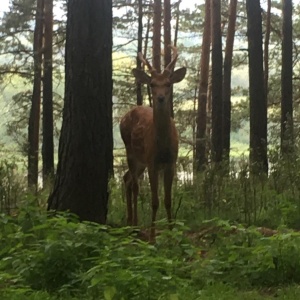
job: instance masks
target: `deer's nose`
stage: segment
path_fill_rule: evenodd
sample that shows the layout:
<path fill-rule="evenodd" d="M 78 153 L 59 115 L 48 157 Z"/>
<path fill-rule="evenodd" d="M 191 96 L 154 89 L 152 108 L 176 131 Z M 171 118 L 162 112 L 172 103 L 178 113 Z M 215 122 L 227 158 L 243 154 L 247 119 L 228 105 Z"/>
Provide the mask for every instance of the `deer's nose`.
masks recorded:
<path fill-rule="evenodd" d="M 157 98 L 160 103 L 162 103 L 164 101 L 165 97 L 163 95 L 159 95 Z"/>

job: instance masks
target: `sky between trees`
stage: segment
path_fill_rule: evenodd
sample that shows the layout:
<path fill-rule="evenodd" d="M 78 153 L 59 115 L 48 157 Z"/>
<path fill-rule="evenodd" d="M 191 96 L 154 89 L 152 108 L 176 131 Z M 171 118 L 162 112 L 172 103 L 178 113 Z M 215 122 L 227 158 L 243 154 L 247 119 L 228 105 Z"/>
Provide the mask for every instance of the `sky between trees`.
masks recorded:
<path fill-rule="evenodd" d="M 188 7 L 193 8 L 196 3 L 200 3 L 205 1 L 203 0 L 183 0 L 181 4 L 182 9 L 183 8 L 187 8 Z M 11 0 L 1 0 L 0 5 L 0 13 L 7 11 L 9 7 L 9 1 Z M 294 2 L 300 1 L 300 0 L 298 0 Z"/>
<path fill-rule="evenodd" d="M 195 4 L 200 4 L 204 2 L 204 0 L 183 0 L 181 4 L 181 7 L 184 8 L 193 8 Z M 8 10 L 10 0 L 1 0 L 0 3 L 0 13 L 2 13 Z M 266 2 L 266 0 L 261 0 L 261 5 L 264 6 Z M 300 0 L 293 0 L 293 3 L 296 4 L 300 3 Z"/>

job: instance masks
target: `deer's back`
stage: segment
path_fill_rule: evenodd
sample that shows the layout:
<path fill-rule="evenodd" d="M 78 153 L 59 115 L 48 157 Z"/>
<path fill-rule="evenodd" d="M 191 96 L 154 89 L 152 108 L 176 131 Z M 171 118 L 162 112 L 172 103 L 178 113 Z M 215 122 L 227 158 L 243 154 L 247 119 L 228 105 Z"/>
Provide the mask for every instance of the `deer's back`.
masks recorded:
<path fill-rule="evenodd" d="M 120 123 L 120 128 L 121 136 L 124 142 L 126 149 L 127 153 L 127 157 L 131 157 L 146 166 L 154 159 L 155 152 L 154 137 L 153 114 L 153 110 L 151 107 L 141 106 L 137 106 L 124 115 Z M 168 155 L 175 164 L 177 158 L 178 148 L 178 137 L 174 122 L 170 119 L 173 138 L 170 145 L 169 142 L 167 151 Z M 172 161 L 162 161 L 158 164 L 170 163 Z"/>
<path fill-rule="evenodd" d="M 137 106 L 125 114 L 120 123 L 120 128 L 121 136 L 124 142 L 127 152 L 127 156 L 129 155 L 136 159 L 141 163 L 147 165 L 149 158 L 151 152 L 153 152 L 153 109 L 150 107 L 141 106 Z"/>

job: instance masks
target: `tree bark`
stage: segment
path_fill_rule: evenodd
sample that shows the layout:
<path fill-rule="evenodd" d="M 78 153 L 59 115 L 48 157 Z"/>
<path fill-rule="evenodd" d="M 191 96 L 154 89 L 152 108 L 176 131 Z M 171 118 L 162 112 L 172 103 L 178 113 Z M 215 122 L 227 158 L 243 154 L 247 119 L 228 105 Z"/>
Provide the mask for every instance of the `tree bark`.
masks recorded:
<path fill-rule="evenodd" d="M 174 35 L 174 46 L 177 47 L 178 37 L 179 27 L 180 11 L 180 5 L 182 1 L 183 0 L 179 0 L 177 3 L 176 18 L 175 28 Z"/>
<path fill-rule="evenodd" d="M 264 75 L 265 93 L 266 99 L 268 99 L 268 95 L 269 69 L 269 46 L 271 27 L 271 0 L 267 0 L 267 7 L 266 24 L 266 28 L 264 46 Z"/>
<path fill-rule="evenodd" d="M 35 21 L 34 38 L 33 50 L 34 54 L 34 74 L 33 89 L 32 100 L 29 119 L 28 134 L 28 186 L 37 189 L 38 183 L 38 171 L 39 149 L 39 140 L 40 118 L 41 91 L 42 69 L 42 54 L 43 32 L 43 20 L 44 0 L 38 0 L 37 2 L 36 17 Z"/>
<path fill-rule="evenodd" d="M 222 127 L 223 111 L 222 107 L 223 103 L 222 96 L 222 73 L 223 69 L 222 56 L 222 47 L 221 24 L 221 0 L 211 0 L 212 41 L 212 138 L 212 162 L 218 163 L 222 161 L 222 142 L 223 138 L 222 135 L 223 131 Z"/>
<path fill-rule="evenodd" d="M 142 0 L 138 0 L 138 40 L 137 53 L 142 52 L 143 32 L 143 5 Z M 137 87 L 136 91 L 137 95 L 137 105 L 141 105 L 143 104 L 142 85 L 140 82 L 136 82 L 136 87 Z M 142 64 L 138 56 L 138 54 L 136 58 L 137 69 L 142 69 Z"/>
<path fill-rule="evenodd" d="M 53 88 L 52 73 L 53 67 L 52 63 L 53 43 L 53 0 L 45 0 L 44 11 L 44 54 L 44 68 L 43 91 L 43 143 L 42 147 L 43 169 L 43 183 L 47 182 L 49 176 L 53 176 L 54 172 L 54 152 L 53 129 Z"/>
<path fill-rule="evenodd" d="M 145 57 L 147 57 L 148 48 L 149 40 L 150 29 L 151 25 L 150 24 L 151 18 L 152 17 L 148 16 L 147 25 L 147 27 L 145 35 L 144 51 L 143 52 Z M 151 86 L 147 85 L 147 93 L 149 102 L 149 106 L 152 107 L 152 97 L 150 87 Z M 149 4 L 150 8 L 153 3 L 152 4 L 152 0 L 150 0 Z"/>
<path fill-rule="evenodd" d="M 265 94 L 264 80 L 263 63 L 262 36 L 262 20 L 260 2 L 259 0 L 246 0 L 246 7 L 248 20 L 247 25 L 249 65 L 249 81 L 250 103 L 250 156 L 251 174 L 267 173 L 268 169 L 267 148 L 267 106 Z"/>
<path fill-rule="evenodd" d="M 161 21 L 162 7 L 161 0 L 154 0 L 154 6 L 153 27 L 153 67 L 159 72 L 161 72 Z"/>
<path fill-rule="evenodd" d="M 164 64 L 165 68 L 171 61 L 172 57 L 171 48 L 168 46 L 172 44 L 171 40 L 171 5 L 170 0 L 164 0 Z M 170 98 L 170 105 L 171 117 L 174 118 L 173 99 L 173 86 L 172 86 Z"/>
<path fill-rule="evenodd" d="M 291 153 L 293 149 L 293 53 L 292 20 L 292 0 L 282 0 L 283 23 L 282 32 L 283 33 L 282 46 L 282 59 L 281 82 L 281 151 L 284 156 Z"/>
<path fill-rule="evenodd" d="M 229 8 L 229 18 L 227 36 L 225 52 L 224 64 L 223 83 L 223 156 L 226 161 L 229 162 L 230 156 L 230 143 L 231 121 L 231 78 L 232 66 L 233 50 L 235 31 L 236 22 L 237 0 L 231 0 Z"/>
<path fill-rule="evenodd" d="M 62 128 L 59 147 L 59 159 L 53 192 L 50 196 L 48 202 L 48 209 L 63 211 L 67 210 L 78 215 L 81 220 L 85 220 L 102 223 L 106 223 L 108 196 L 108 186 L 109 176 L 112 169 L 112 31 L 112 0 L 84 0 L 68 0 L 68 6 L 66 45 L 66 77 L 65 98 Z"/>
<path fill-rule="evenodd" d="M 203 171 L 207 162 L 206 151 L 206 142 L 207 104 L 208 83 L 209 75 L 210 48 L 211 40 L 211 19 L 210 0 L 206 0 L 205 5 L 205 25 L 202 40 L 202 46 L 200 66 L 200 77 L 199 82 L 198 101 L 197 118 L 196 141 L 196 152 L 195 150 L 196 170 L 199 171 Z"/>

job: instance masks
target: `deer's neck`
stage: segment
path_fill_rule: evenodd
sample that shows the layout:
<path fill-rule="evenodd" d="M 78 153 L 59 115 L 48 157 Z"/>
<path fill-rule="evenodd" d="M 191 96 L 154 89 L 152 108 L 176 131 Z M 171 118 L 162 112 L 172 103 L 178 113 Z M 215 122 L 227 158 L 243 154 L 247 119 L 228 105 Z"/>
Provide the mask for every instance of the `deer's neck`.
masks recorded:
<path fill-rule="evenodd" d="M 154 131 L 155 153 L 155 158 L 156 162 L 161 163 L 168 163 L 173 161 L 172 146 L 172 127 L 170 110 L 168 108 L 156 109 L 154 107 L 153 123 L 154 121 Z"/>

